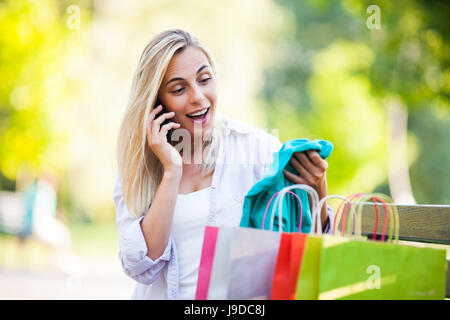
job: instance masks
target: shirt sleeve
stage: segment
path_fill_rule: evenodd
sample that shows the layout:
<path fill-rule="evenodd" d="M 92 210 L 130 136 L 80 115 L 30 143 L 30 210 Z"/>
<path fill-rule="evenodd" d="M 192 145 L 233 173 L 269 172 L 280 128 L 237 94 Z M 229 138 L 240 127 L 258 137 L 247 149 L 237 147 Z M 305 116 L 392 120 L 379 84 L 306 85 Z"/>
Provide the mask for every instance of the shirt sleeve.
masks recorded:
<path fill-rule="evenodd" d="M 124 272 L 135 281 L 148 285 L 155 281 L 167 263 L 172 257 L 172 238 L 170 238 L 166 247 L 162 255 L 154 261 L 147 256 L 148 249 L 141 229 L 140 223 L 144 216 L 136 219 L 131 216 L 128 210 L 122 194 L 120 178 L 118 173 L 114 187 L 113 196 L 116 213 L 116 222 L 118 230 L 119 242 L 119 256 Z"/>
<path fill-rule="evenodd" d="M 263 133 L 263 138 L 259 137 L 258 142 L 259 149 L 258 154 L 261 158 L 255 163 L 259 166 L 257 170 L 258 180 L 262 178 L 272 164 L 274 160 L 274 154 L 278 152 L 282 146 L 282 144 L 277 137 L 269 134 Z"/>

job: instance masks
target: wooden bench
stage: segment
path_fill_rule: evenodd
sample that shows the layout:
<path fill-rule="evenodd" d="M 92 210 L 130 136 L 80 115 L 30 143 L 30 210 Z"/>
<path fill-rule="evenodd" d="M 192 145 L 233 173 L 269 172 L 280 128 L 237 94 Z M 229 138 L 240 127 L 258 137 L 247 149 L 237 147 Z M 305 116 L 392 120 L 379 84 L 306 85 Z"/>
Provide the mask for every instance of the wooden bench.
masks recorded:
<path fill-rule="evenodd" d="M 399 240 L 405 241 L 410 244 L 421 243 L 425 246 L 442 248 L 447 250 L 447 270 L 446 297 L 450 298 L 450 262 L 448 253 L 450 242 L 450 205 L 396 205 L 399 216 Z M 375 206 L 371 203 L 364 203 L 362 207 L 362 213 L 361 226 L 362 234 L 372 238 L 375 225 Z M 381 239 L 381 231 L 384 219 L 384 211 L 380 205 L 378 231 L 376 235 L 377 239 Z"/>

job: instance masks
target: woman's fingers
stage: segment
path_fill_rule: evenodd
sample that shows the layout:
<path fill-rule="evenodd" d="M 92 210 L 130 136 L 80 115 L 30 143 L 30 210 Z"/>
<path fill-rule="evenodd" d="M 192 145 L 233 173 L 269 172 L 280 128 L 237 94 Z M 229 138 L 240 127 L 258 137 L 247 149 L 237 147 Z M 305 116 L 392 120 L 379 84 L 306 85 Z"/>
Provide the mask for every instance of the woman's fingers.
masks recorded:
<path fill-rule="evenodd" d="M 317 167 L 319 167 L 322 171 L 326 171 L 328 169 L 328 165 L 327 161 L 322 158 L 317 151 L 311 150 L 309 150 L 305 152 L 311 162 Z"/>
<path fill-rule="evenodd" d="M 303 183 L 308 185 L 313 186 L 317 185 L 324 177 L 328 166 L 327 162 L 321 158 L 317 151 L 309 150 L 305 152 L 298 152 L 294 153 L 290 160 L 290 162 L 295 170 L 298 172 L 298 176 L 288 172 L 287 179 L 289 175 L 291 181 L 296 180 L 296 183 Z"/>
<path fill-rule="evenodd" d="M 285 169 L 284 168 L 283 172 L 287 179 L 293 183 L 296 184 L 304 184 L 308 185 L 308 182 L 300 176 L 298 175 L 296 175 L 290 172 Z"/>
<path fill-rule="evenodd" d="M 298 162 L 309 172 L 314 176 L 316 175 L 316 172 L 317 170 L 315 166 L 311 161 L 307 155 L 303 152 L 296 152 L 292 158 L 293 162 L 297 161 Z"/>
<path fill-rule="evenodd" d="M 285 177 L 292 182 L 298 184 L 303 184 L 311 186 L 317 191 L 320 198 L 325 197 L 327 193 L 326 184 L 326 172 L 328 165 L 326 161 L 321 158 L 317 151 L 308 151 L 304 153 L 296 153 L 291 157 L 290 162 L 295 170 L 297 171 L 298 175 L 294 173 L 290 172 L 285 169 L 284 172 Z"/>
<path fill-rule="evenodd" d="M 328 167 L 328 163 L 323 159 L 320 156 L 316 151 L 309 150 L 306 152 L 296 152 L 292 158 L 298 160 L 301 164 L 312 176 L 316 178 L 320 178 L 324 174 Z"/>
<path fill-rule="evenodd" d="M 176 129 L 180 127 L 180 125 L 179 123 L 171 122 L 162 126 L 161 125 L 161 129 L 160 133 L 164 136 L 167 136 L 168 131 L 172 129 Z"/>
<path fill-rule="evenodd" d="M 316 176 L 315 170 L 308 170 L 307 166 L 309 167 L 313 167 L 311 164 L 303 165 L 303 162 L 301 162 L 294 156 L 292 156 L 290 162 L 295 169 L 298 173 L 298 175 L 304 179 L 309 183 L 307 184 L 314 184 L 317 179 Z"/>
<path fill-rule="evenodd" d="M 167 119 L 174 117 L 175 113 L 173 112 L 169 112 L 163 114 L 154 120 L 153 119 L 152 126 L 152 134 L 156 135 L 160 132 L 161 128 L 161 124 Z"/>
<path fill-rule="evenodd" d="M 155 118 L 156 114 L 160 112 L 162 109 L 162 105 L 159 105 L 157 106 L 151 111 L 149 115 L 152 119 Z"/>
<path fill-rule="evenodd" d="M 160 105 L 159 105 L 153 109 L 149 114 L 148 121 L 150 123 L 154 120 L 157 114 L 162 110 L 162 106 Z"/>
<path fill-rule="evenodd" d="M 154 120 L 153 119 L 153 123 L 159 126 L 167 119 L 171 118 L 175 116 L 175 113 L 173 112 L 166 112 L 161 115 Z"/>
<path fill-rule="evenodd" d="M 158 112 L 159 112 L 162 110 L 162 106 L 160 105 L 159 105 L 153 109 L 149 114 L 147 121 L 147 130 L 148 134 L 151 134 L 152 130 L 152 123 L 154 119 Z"/>

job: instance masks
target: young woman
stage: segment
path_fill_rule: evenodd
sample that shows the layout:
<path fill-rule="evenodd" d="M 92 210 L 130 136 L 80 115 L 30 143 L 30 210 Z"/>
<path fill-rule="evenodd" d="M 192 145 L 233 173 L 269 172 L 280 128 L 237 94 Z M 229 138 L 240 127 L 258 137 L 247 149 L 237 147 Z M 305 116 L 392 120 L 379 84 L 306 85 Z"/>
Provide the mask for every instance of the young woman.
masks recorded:
<path fill-rule="evenodd" d="M 268 133 L 216 114 L 217 102 L 217 74 L 215 64 L 209 51 L 189 32 L 177 29 L 163 32 L 153 38 L 144 49 L 133 78 L 129 103 L 122 121 L 118 138 L 118 172 L 113 195 L 116 211 L 120 250 L 119 255 L 125 273 L 137 282 L 133 299 L 194 299 L 204 228 L 207 224 L 220 226 L 227 225 L 239 226 L 242 210 L 243 199 L 252 186 L 261 178 L 271 162 L 273 154 L 281 147 L 280 141 Z M 285 172 L 287 178 L 293 182 L 313 186 L 321 199 L 327 195 L 326 180 L 327 163 L 315 152 L 293 154 L 291 162 L 298 172 L 298 176 Z M 330 214 L 325 207 L 320 216 L 325 233 L 330 227 Z M 170 131 L 171 140 L 167 140 Z"/>

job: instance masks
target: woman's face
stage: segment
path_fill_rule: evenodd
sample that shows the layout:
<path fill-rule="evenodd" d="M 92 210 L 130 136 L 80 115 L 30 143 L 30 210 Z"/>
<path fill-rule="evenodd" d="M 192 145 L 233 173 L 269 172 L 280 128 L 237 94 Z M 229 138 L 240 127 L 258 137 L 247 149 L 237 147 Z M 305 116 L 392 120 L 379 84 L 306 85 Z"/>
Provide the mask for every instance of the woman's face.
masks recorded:
<path fill-rule="evenodd" d="M 200 49 L 192 47 L 187 47 L 182 52 L 175 54 L 169 64 L 158 93 L 159 100 L 167 112 L 173 111 L 176 115 L 171 120 L 180 124 L 182 128 L 187 129 L 193 138 L 194 135 L 194 125 L 196 129 L 201 128 L 203 133 L 211 129 L 213 125 L 216 99 L 217 99 L 216 80 L 211 67 L 205 55 Z"/>

